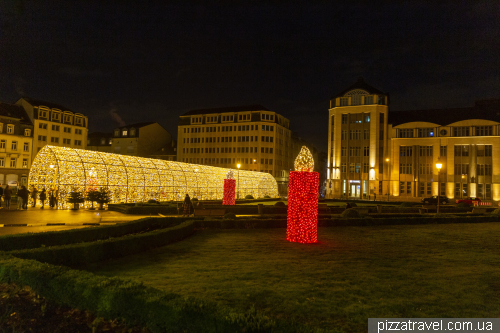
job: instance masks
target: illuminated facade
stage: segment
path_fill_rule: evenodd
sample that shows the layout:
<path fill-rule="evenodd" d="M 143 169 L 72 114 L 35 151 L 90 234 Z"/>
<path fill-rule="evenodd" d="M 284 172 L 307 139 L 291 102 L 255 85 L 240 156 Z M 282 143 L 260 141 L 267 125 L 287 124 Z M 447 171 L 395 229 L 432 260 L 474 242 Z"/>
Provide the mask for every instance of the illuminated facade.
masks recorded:
<path fill-rule="evenodd" d="M 105 188 L 109 191 L 111 203 L 128 202 L 143 202 L 153 199 L 161 201 L 182 200 L 187 192 L 192 198 L 207 199 L 223 199 L 224 180 L 229 169 L 193 164 L 152 159 L 61 147 L 51 146 L 45 146 L 35 158 L 29 176 L 28 184 L 37 187 L 40 191 L 43 187 L 48 190 L 55 187 L 59 192 L 58 208 L 67 208 L 66 198 L 69 192 L 74 190 L 84 192 L 93 189 Z M 235 177 L 239 185 L 239 190 L 243 197 L 249 194 L 257 198 L 267 196 L 278 197 L 277 185 L 275 179 L 270 174 L 240 170 L 239 176 Z"/>
<path fill-rule="evenodd" d="M 7 184 L 14 188 L 20 185 L 27 185 L 29 169 L 31 165 L 31 158 L 33 135 L 33 126 L 24 109 L 19 106 L 0 102 L 0 185 L 5 188 Z"/>
<path fill-rule="evenodd" d="M 177 153 L 178 161 L 230 168 L 240 164 L 242 170 L 258 171 L 268 173 L 274 176 L 280 188 L 280 193 L 286 192 L 288 177 L 288 172 L 292 167 L 294 158 L 291 153 L 291 137 L 290 124 L 288 119 L 259 105 L 192 110 L 179 117 Z"/>
<path fill-rule="evenodd" d="M 446 109 L 399 111 L 388 114 L 387 95 L 368 85 L 361 80 L 332 99 L 329 114 L 329 140 L 327 186 L 327 197 L 334 198 L 346 197 L 365 198 L 376 196 L 381 199 L 395 197 L 399 200 L 420 200 L 420 198 L 438 194 L 456 199 L 469 196 L 479 197 L 483 200 L 500 200 L 500 147 L 500 99 L 477 101 L 474 107 Z M 436 165 L 438 161 L 444 166 L 439 175 Z"/>
<path fill-rule="evenodd" d="M 83 149 L 86 149 L 88 126 L 88 118 L 82 114 L 72 112 L 67 108 L 54 103 L 24 97 L 19 99 L 16 104 L 24 108 L 34 126 L 32 154 L 32 161 L 38 152 L 46 145 L 58 146 Z"/>

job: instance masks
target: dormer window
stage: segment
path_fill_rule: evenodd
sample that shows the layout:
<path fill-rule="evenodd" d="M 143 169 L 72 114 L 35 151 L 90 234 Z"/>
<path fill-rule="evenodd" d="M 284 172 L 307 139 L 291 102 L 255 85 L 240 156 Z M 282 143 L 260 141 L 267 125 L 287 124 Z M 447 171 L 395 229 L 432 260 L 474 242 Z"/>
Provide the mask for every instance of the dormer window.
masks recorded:
<path fill-rule="evenodd" d="M 52 120 L 55 121 L 60 121 L 60 113 L 56 112 L 53 112 L 52 116 Z"/>
<path fill-rule="evenodd" d="M 39 107 L 39 118 L 43 118 L 47 119 L 48 117 L 48 110 L 44 109 L 40 109 Z"/>
<path fill-rule="evenodd" d="M 8 124 L 7 127 L 7 134 L 13 134 L 14 132 L 14 125 L 10 124 Z"/>
<path fill-rule="evenodd" d="M 75 121 L 77 125 L 82 125 L 82 118 L 80 117 L 76 117 Z"/>
<path fill-rule="evenodd" d="M 127 129 L 123 129 L 122 132 L 122 136 L 127 136 L 128 132 L 128 130 Z"/>
<path fill-rule="evenodd" d="M 130 132 L 130 136 L 135 136 L 136 134 L 136 129 L 131 129 Z"/>
<path fill-rule="evenodd" d="M 114 131 L 114 136 L 117 137 L 119 136 L 120 132 L 118 129 Z"/>
<path fill-rule="evenodd" d="M 31 130 L 29 129 L 25 129 L 24 131 L 24 135 L 28 137 L 31 135 Z"/>
<path fill-rule="evenodd" d="M 71 117 L 73 116 L 69 115 L 64 115 L 64 122 L 67 123 L 71 123 Z"/>
<path fill-rule="evenodd" d="M 104 145 L 106 141 L 105 140 L 103 137 L 100 142 L 101 142 L 101 145 Z"/>

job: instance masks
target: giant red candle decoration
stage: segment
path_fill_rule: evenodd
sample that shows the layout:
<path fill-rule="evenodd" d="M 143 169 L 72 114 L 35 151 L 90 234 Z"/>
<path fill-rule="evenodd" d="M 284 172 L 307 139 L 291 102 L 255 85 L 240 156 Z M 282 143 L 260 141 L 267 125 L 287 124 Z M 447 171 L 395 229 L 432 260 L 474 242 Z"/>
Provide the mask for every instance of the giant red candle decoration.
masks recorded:
<path fill-rule="evenodd" d="M 317 243 L 317 223 L 318 203 L 319 181 L 319 173 L 313 172 L 314 166 L 314 161 L 310 152 L 307 147 L 303 146 L 295 161 L 294 166 L 296 171 L 291 171 L 289 175 L 288 207 L 287 222 L 287 240 L 292 242 L 307 243 Z"/>
<path fill-rule="evenodd" d="M 230 170 L 227 175 L 227 177 L 224 181 L 223 203 L 223 205 L 235 205 L 235 194 L 236 180 L 234 179 L 234 175 L 232 171 Z"/>

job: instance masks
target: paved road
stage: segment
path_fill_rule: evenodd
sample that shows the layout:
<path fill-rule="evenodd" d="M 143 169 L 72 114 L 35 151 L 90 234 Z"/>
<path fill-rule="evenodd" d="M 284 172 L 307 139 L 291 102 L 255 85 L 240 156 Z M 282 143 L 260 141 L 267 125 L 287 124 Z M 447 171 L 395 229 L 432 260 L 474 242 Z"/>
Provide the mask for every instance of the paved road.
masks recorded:
<path fill-rule="evenodd" d="M 59 230 L 65 230 L 75 228 L 89 227 L 82 224 L 87 223 L 98 223 L 103 224 L 112 223 L 112 224 L 136 220 L 145 217 L 149 217 L 149 215 L 129 215 L 111 211 L 93 211 L 81 209 L 76 211 L 72 210 L 66 210 L 31 208 L 31 207 L 24 211 L 0 209 L 0 227 L 0 235 L 31 232 L 39 232 Z M 64 223 L 64 225 L 47 226 L 47 224 L 61 224 Z M 26 224 L 29 226 L 20 226 Z"/>

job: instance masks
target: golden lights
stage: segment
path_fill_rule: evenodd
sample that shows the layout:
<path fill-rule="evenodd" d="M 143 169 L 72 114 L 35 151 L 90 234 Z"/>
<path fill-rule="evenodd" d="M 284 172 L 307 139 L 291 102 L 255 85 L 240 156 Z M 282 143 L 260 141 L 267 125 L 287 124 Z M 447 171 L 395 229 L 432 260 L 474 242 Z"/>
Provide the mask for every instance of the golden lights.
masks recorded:
<path fill-rule="evenodd" d="M 302 146 L 301 150 L 298 155 L 294 162 L 294 165 L 295 171 L 301 171 L 312 172 L 314 168 L 314 161 L 312 155 L 309 150 L 306 146 Z"/>
<path fill-rule="evenodd" d="M 186 193 L 201 200 L 212 199 L 223 199 L 224 179 L 230 169 L 162 160 L 153 159 L 46 145 L 37 155 L 34 160 L 30 171 L 28 183 L 29 187 L 34 186 L 40 191 L 44 188 L 48 191 L 52 188 L 59 189 L 58 208 L 70 208 L 65 199 L 71 191 L 86 192 L 91 189 L 106 188 L 109 192 L 111 203 L 130 202 L 145 202 L 151 199 L 160 201 L 183 200 Z M 265 173 L 240 170 L 240 182 L 239 187 L 244 195 L 278 197 L 277 183 L 270 174 Z"/>

